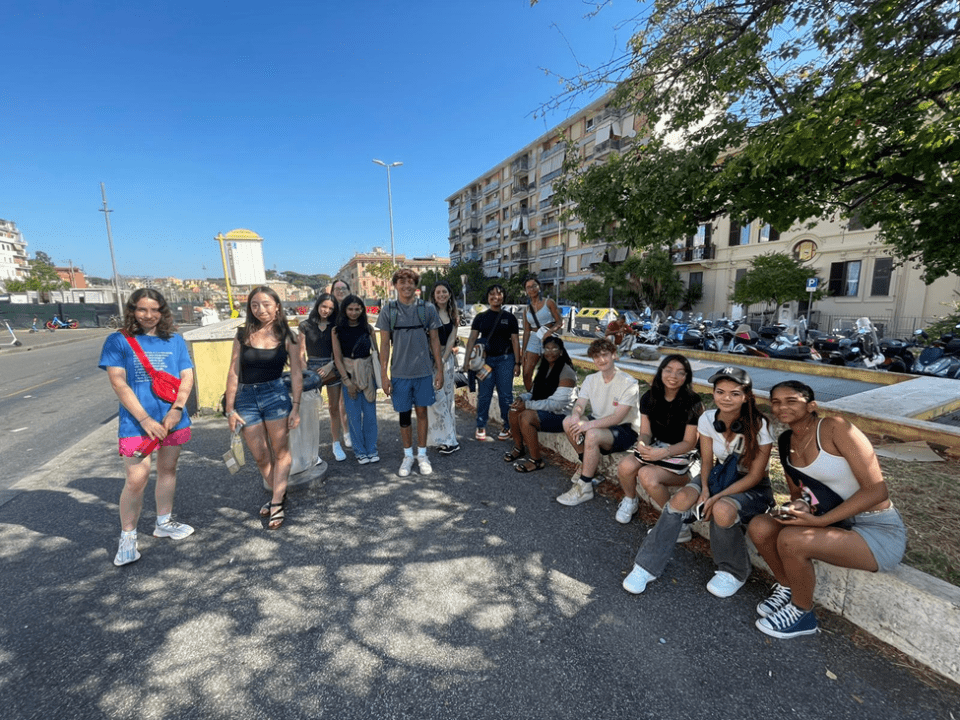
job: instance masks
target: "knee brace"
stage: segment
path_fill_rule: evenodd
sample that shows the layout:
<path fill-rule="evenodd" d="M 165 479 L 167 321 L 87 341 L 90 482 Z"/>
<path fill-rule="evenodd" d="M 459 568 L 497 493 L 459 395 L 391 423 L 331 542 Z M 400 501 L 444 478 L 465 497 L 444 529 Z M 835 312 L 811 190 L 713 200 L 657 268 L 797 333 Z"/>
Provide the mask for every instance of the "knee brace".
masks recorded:
<path fill-rule="evenodd" d="M 410 427 L 412 423 L 412 410 L 401 412 L 399 414 L 399 426 L 402 428 Z"/>

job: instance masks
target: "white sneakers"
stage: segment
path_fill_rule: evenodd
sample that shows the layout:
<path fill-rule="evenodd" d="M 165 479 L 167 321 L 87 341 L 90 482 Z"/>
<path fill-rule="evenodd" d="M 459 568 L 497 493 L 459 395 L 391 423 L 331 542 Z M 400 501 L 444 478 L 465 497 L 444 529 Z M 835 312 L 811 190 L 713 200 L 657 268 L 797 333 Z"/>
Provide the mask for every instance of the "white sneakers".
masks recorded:
<path fill-rule="evenodd" d="M 186 538 L 194 532 L 194 528 L 184 523 L 180 523 L 172 518 L 163 523 L 156 523 L 153 534 L 154 537 L 162 538 L 167 537 L 176 540 Z"/>
<path fill-rule="evenodd" d="M 716 597 L 724 598 L 731 597 L 746 583 L 737 579 L 731 574 L 725 571 L 716 571 L 713 577 L 707 585 L 707 590 Z"/>
<path fill-rule="evenodd" d="M 345 461 L 347 456 L 341 446 L 340 442 L 332 442 L 332 451 L 335 458 L 338 462 Z"/>
<path fill-rule="evenodd" d="M 584 482 L 578 479 L 574 481 L 570 489 L 556 498 L 557 502 L 566 506 L 575 506 L 592 499 L 594 495 L 593 483 L 589 481 Z"/>
<path fill-rule="evenodd" d="M 121 566 L 132 563 L 140 559 L 141 556 L 137 548 L 137 535 L 135 531 L 131 533 L 122 533 L 120 538 L 118 551 L 113 562 L 117 566 Z"/>
<path fill-rule="evenodd" d="M 418 454 L 417 457 L 418 464 L 418 468 L 420 475 L 428 475 L 432 474 L 432 466 L 428 458 L 425 454 Z"/>
<path fill-rule="evenodd" d="M 397 474 L 401 477 L 406 477 L 410 475 L 412 470 L 415 459 L 414 455 L 405 455 L 399 470 Z"/>
<path fill-rule="evenodd" d="M 644 592 L 648 583 L 656 579 L 646 570 L 640 566 L 635 564 L 632 570 L 623 581 L 622 585 L 625 590 L 633 594 L 640 594 Z"/>
<path fill-rule="evenodd" d="M 633 515 L 638 511 L 639 499 L 635 497 L 633 498 L 624 497 L 620 503 L 615 517 L 616 521 L 622 524 L 628 524 L 631 520 Z"/>

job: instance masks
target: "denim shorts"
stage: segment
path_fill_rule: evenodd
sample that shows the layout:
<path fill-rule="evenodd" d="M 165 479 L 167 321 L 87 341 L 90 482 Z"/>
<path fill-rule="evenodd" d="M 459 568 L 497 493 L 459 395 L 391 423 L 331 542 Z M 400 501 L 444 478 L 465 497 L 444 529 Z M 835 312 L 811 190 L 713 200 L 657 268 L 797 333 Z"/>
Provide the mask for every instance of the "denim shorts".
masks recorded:
<path fill-rule="evenodd" d="M 318 371 L 320 368 L 332 362 L 333 358 L 324 358 L 308 357 L 307 364 L 307 370 Z M 337 369 L 335 365 L 331 371 L 339 378 L 336 381 L 324 384 L 327 387 L 337 387 L 341 385 L 341 381 Z"/>
<path fill-rule="evenodd" d="M 861 536 L 867 544 L 877 563 L 879 571 L 887 571 L 893 569 L 901 560 L 904 554 L 906 545 L 906 530 L 899 513 L 895 508 L 891 507 L 885 510 L 862 513 L 853 517 L 854 525 L 852 530 Z"/>
<path fill-rule="evenodd" d="M 292 410 L 292 403 L 289 393 L 283 380 L 279 378 L 270 382 L 251 384 L 239 384 L 234 404 L 234 408 L 246 426 L 254 426 L 265 421 L 279 420 L 288 417 Z"/>
<path fill-rule="evenodd" d="M 604 455 L 608 455 L 626 451 L 633 447 L 637 443 L 638 435 L 631 424 L 627 423 L 606 428 L 613 434 L 613 443 L 610 449 L 605 449 L 601 448 L 600 452 Z"/>
<path fill-rule="evenodd" d="M 539 422 L 539 431 L 551 433 L 560 433 L 564 432 L 563 425 L 564 415 L 559 414 L 543 410 L 536 410 Z"/>
<path fill-rule="evenodd" d="M 419 378 L 411 379 L 399 378 L 391 380 L 392 387 L 391 398 L 395 412 L 409 412 L 415 407 L 429 407 L 435 403 L 435 393 L 433 385 L 434 380 L 433 376 L 426 376 Z"/>

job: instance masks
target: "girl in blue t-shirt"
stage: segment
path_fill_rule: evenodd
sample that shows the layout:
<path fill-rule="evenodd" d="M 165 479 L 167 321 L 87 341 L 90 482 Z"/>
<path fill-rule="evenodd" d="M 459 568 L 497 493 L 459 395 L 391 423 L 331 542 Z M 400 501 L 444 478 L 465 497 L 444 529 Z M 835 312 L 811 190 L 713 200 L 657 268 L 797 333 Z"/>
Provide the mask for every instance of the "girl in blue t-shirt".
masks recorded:
<path fill-rule="evenodd" d="M 190 440 L 190 421 L 184 407 L 194 384 L 193 368 L 183 338 L 173 333 L 173 315 L 163 296 L 156 290 L 145 288 L 136 290 L 125 303 L 123 332 L 112 333 L 104 343 L 98 366 L 107 371 L 112 387 L 120 402 L 119 419 L 119 451 L 124 460 L 126 480 L 120 497 L 121 538 L 114 564 L 120 566 L 134 562 L 140 558 L 137 546 L 137 525 L 150 472 L 152 452 L 156 449 L 157 459 L 156 501 L 157 519 L 153 533 L 155 537 L 185 538 L 195 531 L 192 527 L 173 519 L 172 512 L 176 483 L 176 471 L 181 445 Z M 154 370 L 168 373 L 180 379 L 180 386 L 172 403 L 160 399 L 153 391 L 150 375 L 130 342 L 136 343 Z"/>

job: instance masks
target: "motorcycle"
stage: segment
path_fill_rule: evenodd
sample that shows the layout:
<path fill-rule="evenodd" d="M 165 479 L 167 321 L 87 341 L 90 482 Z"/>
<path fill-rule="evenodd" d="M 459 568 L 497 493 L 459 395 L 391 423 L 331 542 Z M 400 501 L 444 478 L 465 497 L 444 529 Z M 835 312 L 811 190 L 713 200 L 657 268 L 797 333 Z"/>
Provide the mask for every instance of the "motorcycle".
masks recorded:
<path fill-rule="evenodd" d="M 914 366 L 914 373 L 938 377 L 960 379 L 960 337 L 956 337 L 960 329 L 960 323 L 955 328 L 956 333 L 945 333 L 936 341 L 921 352 Z M 926 338 L 926 334 L 921 330 L 914 333 L 918 336 Z"/>
<path fill-rule="evenodd" d="M 79 327 L 79 322 L 72 319 L 62 320 L 56 315 L 54 315 L 53 319 L 45 323 L 45 326 L 48 330 L 53 331 L 57 329 L 75 329 Z"/>

